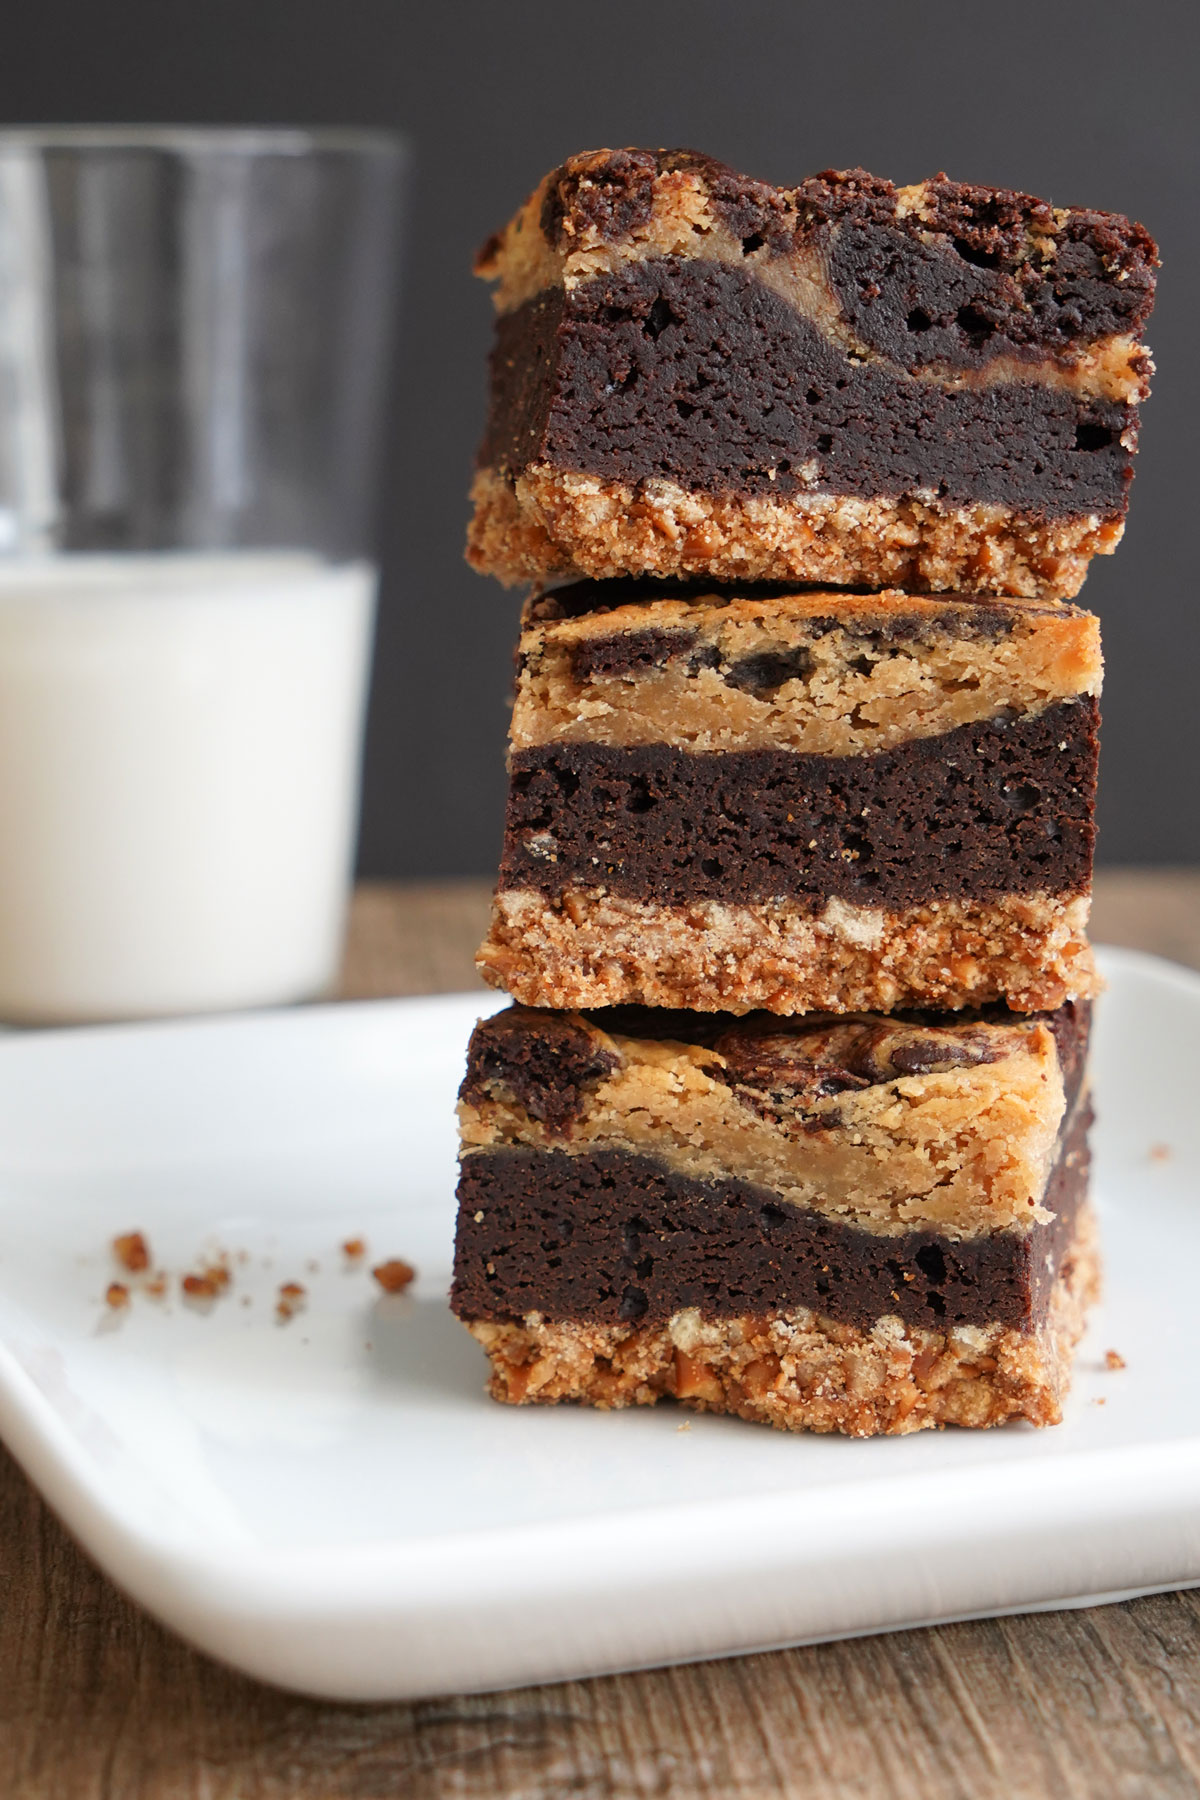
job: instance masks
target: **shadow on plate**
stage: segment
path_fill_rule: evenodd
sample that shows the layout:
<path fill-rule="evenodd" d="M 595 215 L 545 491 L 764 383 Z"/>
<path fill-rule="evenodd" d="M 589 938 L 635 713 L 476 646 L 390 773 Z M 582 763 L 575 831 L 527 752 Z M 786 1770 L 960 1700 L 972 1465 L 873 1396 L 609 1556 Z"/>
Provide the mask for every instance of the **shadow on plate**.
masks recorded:
<path fill-rule="evenodd" d="M 450 1311 L 446 1298 L 421 1298 L 405 1296 L 385 1296 L 376 1301 L 369 1312 L 368 1335 L 372 1348 L 370 1367 L 380 1387 L 404 1390 L 410 1398 L 423 1389 L 432 1398 L 450 1396 L 483 1400 L 488 1370 L 485 1355 Z"/>

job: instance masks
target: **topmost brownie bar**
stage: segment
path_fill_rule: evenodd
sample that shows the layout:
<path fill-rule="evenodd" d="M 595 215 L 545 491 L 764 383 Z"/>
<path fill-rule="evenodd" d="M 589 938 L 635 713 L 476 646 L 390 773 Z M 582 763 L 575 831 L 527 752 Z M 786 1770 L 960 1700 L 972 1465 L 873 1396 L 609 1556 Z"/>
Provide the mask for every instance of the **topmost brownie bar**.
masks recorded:
<path fill-rule="evenodd" d="M 1075 595 L 1093 554 L 1111 552 L 1122 534 L 1138 419 L 1152 366 L 1140 334 L 1153 302 L 1157 249 L 1143 228 L 1116 214 L 1058 209 L 1027 195 L 935 178 L 904 189 L 860 171 L 828 172 L 787 190 L 747 178 L 696 152 L 629 150 L 580 154 L 547 176 L 511 223 L 482 249 L 476 269 L 495 284 L 498 319 L 488 423 L 479 461 L 468 555 L 476 567 L 507 582 L 643 574 L 741 580 L 774 579 L 1051 599 Z"/>

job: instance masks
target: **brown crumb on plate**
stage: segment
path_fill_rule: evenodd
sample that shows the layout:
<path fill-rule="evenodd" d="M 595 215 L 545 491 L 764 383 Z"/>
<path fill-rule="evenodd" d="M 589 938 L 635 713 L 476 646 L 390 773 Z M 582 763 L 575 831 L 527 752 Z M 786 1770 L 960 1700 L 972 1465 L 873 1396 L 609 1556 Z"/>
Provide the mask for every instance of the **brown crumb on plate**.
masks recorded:
<path fill-rule="evenodd" d="M 1161 1143 L 1151 1145 L 1149 1152 L 1149 1159 L 1154 1162 L 1164 1162 L 1170 1160 L 1172 1156 L 1171 1146 Z"/>
<path fill-rule="evenodd" d="M 415 1278 L 417 1273 L 414 1267 L 405 1261 L 397 1258 L 386 1261 L 372 1268 L 373 1277 L 387 1294 L 397 1294 L 406 1290 Z"/>
<path fill-rule="evenodd" d="M 341 1246 L 343 1255 L 351 1261 L 359 1261 L 365 1257 L 367 1249 L 366 1241 L 361 1237 L 356 1237 L 344 1241 Z"/>
<path fill-rule="evenodd" d="M 111 1282 L 106 1290 L 105 1297 L 106 1304 L 113 1310 L 121 1310 L 129 1305 L 130 1297 L 128 1286 L 118 1282 Z"/>
<path fill-rule="evenodd" d="M 112 1241 L 112 1251 L 119 1264 L 130 1273 L 142 1273 L 148 1269 L 151 1261 L 148 1245 L 144 1235 L 139 1231 L 117 1235 Z"/>
<path fill-rule="evenodd" d="M 1114 1349 L 1110 1349 L 1105 1352 L 1105 1365 L 1108 1370 L 1115 1371 L 1123 1369 L 1127 1366 L 1124 1358 Z"/>
<path fill-rule="evenodd" d="M 275 1316 L 282 1322 L 286 1322 L 298 1311 L 303 1309 L 307 1298 L 307 1292 L 303 1285 L 294 1281 L 280 1284 Z"/>
<path fill-rule="evenodd" d="M 188 1273 L 181 1278 L 180 1286 L 185 1299 L 202 1304 L 210 1303 L 217 1297 L 219 1285 L 206 1270 L 202 1273 Z"/>

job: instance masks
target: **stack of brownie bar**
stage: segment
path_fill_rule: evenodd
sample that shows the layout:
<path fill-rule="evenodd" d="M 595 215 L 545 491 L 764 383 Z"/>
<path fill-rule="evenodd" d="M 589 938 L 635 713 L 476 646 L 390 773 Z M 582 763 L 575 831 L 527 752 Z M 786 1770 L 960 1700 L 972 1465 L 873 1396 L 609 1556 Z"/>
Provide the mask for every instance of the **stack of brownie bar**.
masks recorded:
<path fill-rule="evenodd" d="M 625 1405 L 666 1397 L 791 1428 L 891 1434 L 942 1424 L 1055 1423 L 1099 1270 L 1088 1196 L 1086 1041 L 1096 978 L 1088 940 L 1101 657 L 1098 621 L 1072 604 L 1091 559 L 1119 542 L 1150 361 L 1140 335 L 1153 300 L 1156 247 L 1135 223 L 941 178 L 903 189 L 855 170 L 776 189 L 691 152 L 600 151 L 556 169 L 480 257 L 500 311 L 468 556 L 481 571 L 530 586 L 520 633 L 504 858 L 481 970 L 517 1002 L 476 1028 L 461 1098 L 462 1155 L 453 1307 L 489 1354 L 496 1399 Z"/>

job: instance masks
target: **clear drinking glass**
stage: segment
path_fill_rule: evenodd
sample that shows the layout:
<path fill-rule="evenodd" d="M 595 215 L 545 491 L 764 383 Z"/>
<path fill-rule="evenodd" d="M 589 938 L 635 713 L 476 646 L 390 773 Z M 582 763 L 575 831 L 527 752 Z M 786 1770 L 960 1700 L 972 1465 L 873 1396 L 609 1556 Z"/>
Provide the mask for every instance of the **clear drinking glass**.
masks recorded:
<path fill-rule="evenodd" d="M 69 129 L 0 131 L 0 1018 L 27 1023 L 115 1018 L 280 1002 L 320 993 L 336 971 L 355 834 L 362 730 L 376 585 L 370 526 L 404 154 L 397 139 L 355 132 Z"/>

